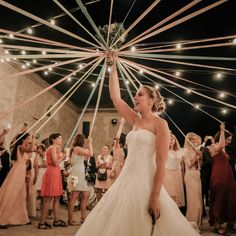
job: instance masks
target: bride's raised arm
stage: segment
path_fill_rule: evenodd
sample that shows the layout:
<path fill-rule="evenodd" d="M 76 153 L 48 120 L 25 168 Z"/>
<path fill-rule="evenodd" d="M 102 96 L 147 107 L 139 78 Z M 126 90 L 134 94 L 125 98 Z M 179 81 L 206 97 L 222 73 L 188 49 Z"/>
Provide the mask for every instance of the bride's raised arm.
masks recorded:
<path fill-rule="evenodd" d="M 130 107 L 128 105 L 121 97 L 120 90 L 119 80 L 116 66 L 116 62 L 115 58 L 109 58 L 109 59 L 112 63 L 111 67 L 111 71 L 109 79 L 109 88 L 110 96 L 116 109 L 117 109 L 119 114 L 132 126 L 134 125 L 136 117 L 137 117 L 137 113 Z"/>

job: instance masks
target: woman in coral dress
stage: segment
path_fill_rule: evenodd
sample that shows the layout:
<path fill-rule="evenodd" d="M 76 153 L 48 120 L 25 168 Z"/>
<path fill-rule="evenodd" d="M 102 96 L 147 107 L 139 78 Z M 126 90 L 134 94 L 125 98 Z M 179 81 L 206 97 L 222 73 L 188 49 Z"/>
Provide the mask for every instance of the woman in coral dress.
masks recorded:
<path fill-rule="evenodd" d="M 54 218 L 53 227 L 65 227 L 66 223 L 60 219 L 59 209 L 60 205 L 59 201 L 62 194 L 63 196 L 62 181 L 61 172 L 60 168 L 60 164 L 64 159 L 66 155 L 62 154 L 60 148 L 62 144 L 62 137 L 60 133 L 55 133 L 50 135 L 49 140 L 51 146 L 47 149 L 46 153 L 47 163 L 47 169 L 43 177 L 42 185 L 41 190 L 41 195 L 43 198 L 43 205 L 40 218 L 40 221 L 38 225 L 38 229 L 48 229 L 52 226 L 45 222 L 45 219 L 47 215 L 50 204 L 53 200 L 53 206 Z"/>
<path fill-rule="evenodd" d="M 26 185 L 25 181 L 26 175 L 26 162 L 28 159 L 27 153 L 34 151 L 34 135 L 32 138 L 31 145 L 29 145 L 30 139 L 30 135 L 27 133 L 23 135 L 19 134 L 16 138 L 17 142 L 15 144 L 12 151 L 11 158 L 14 162 L 13 166 L 7 176 L 3 184 L 0 189 L 0 224 L 1 228 L 7 228 L 7 225 L 22 225 L 30 223 L 27 212 L 26 205 Z"/>
<path fill-rule="evenodd" d="M 236 228 L 234 224 L 236 220 L 236 182 L 233 175 L 232 169 L 230 165 L 229 158 L 224 149 L 226 145 L 230 143 L 232 136 L 232 134 L 224 129 L 224 124 L 221 124 L 220 131 L 216 134 L 215 139 L 216 144 L 212 144 L 209 148 L 212 158 L 212 171 L 210 185 L 210 208 L 209 213 L 210 217 L 209 221 L 210 225 L 214 225 L 215 232 L 222 235 L 226 233 L 225 229 L 220 225 L 227 222 L 230 229 L 236 232 Z"/>

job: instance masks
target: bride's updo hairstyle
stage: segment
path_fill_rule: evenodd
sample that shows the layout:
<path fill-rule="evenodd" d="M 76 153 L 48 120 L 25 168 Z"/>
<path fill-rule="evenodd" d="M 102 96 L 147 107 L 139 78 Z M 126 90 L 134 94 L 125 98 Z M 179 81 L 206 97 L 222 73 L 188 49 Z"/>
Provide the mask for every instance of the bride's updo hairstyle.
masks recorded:
<path fill-rule="evenodd" d="M 156 112 L 160 114 L 164 113 L 165 107 L 164 97 L 161 96 L 160 92 L 156 89 L 150 86 L 146 85 L 142 85 L 142 86 L 147 92 L 150 97 L 150 98 L 154 99 L 154 102 L 152 108 L 152 112 Z"/>

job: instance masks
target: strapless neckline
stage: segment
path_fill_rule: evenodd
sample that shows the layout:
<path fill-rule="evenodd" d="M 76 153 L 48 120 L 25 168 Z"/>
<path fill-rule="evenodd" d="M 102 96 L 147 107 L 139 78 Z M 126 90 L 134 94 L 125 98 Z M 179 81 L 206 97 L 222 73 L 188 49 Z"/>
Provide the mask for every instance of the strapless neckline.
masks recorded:
<path fill-rule="evenodd" d="M 156 137 L 156 135 L 154 133 L 147 129 L 142 128 L 140 129 L 132 130 L 129 132 L 138 132 L 143 131 L 150 134 L 154 137 Z"/>

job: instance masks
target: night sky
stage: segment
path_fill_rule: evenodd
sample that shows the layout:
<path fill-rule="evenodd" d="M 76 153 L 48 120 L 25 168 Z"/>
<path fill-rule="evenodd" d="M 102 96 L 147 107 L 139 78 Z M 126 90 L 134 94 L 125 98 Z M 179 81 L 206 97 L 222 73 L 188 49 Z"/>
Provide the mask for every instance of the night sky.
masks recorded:
<path fill-rule="evenodd" d="M 170 76 L 165 77 L 190 89 L 232 105 L 236 105 L 236 44 L 222 47 L 206 48 L 187 50 L 179 50 L 157 53 L 165 55 L 218 57 L 233 58 L 235 60 L 200 60 L 178 59 L 183 62 L 194 63 L 230 68 L 235 70 L 228 71 L 182 65 L 139 59 L 130 59 L 135 62 L 172 74 L 181 71 L 181 77 L 186 79 L 214 89 L 204 88 Z M 236 0 L 229 0 L 215 8 L 146 40 L 134 46 L 139 49 L 145 47 L 160 46 L 180 43 L 187 40 L 203 39 L 235 35 L 236 39 Z M 219 130 L 219 123 L 214 119 L 188 104 L 161 87 L 160 91 L 166 99 L 167 105 L 167 113 L 185 134 L 190 131 L 195 132 L 202 136 L 207 135 L 213 135 Z M 203 110 L 220 120 L 226 122 L 226 128 L 231 131 L 236 130 L 236 114 L 234 109 L 191 93 L 187 93 L 186 89 L 178 88 L 155 78 L 151 78 L 157 83 L 194 104 L 199 104 Z M 167 17 L 192 1 L 182 0 L 162 0 L 138 25 L 129 32 L 125 42 L 127 42 L 155 24 Z M 155 1 L 143 0 L 114 0 L 112 22 L 123 22 L 132 4 L 134 4 L 124 24 L 125 30 Z M 5 1 L 10 3 L 46 20 L 50 19 L 62 13 L 61 9 L 52 1 L 46 0 L 35 1 L 29 0 Z M 15 31 L 23 29 L 36 24 L 37 22 L 0 5 L 0 28 Z M 87 1 L 82 1 L 97 26 L 108 24 L 110 9 L 110 0 L 95 1 L 91 4 Z M 43 25 L 33 28 L 33 35 L 82 47 L 92 47 L 80 41 Z M 70 100 L 79 108 L 83 108 L 92 89 L 91 83 L 96 80 L 97 69 L 80 88 Z M 57 25 L 82 37 L 93 42 L 90 36 L 85 32 L 71 19 L 66 16 L 55 19 Z M 77 67 L 78 63 L 55 69 L 46 76 L 41 72 L 37 73 L 49 83 L 53 83 Z M 205 0 L 163 25 L 170 23 L 217 1 Z M 102 96 L 100 107 L 107 108 L 114 107 L 109 99 L 108 86 L 108 80 L 106 78 Z M 81 11 L 77 10 L 73 14 L 92 34 L 96 34 Z M 5 44 L 34 46 L 43 47 L 43 45 L 29 43 L 3 38 L 5 34 L 0 33 L 2 39 Z M 62 94 L 73 84 L 76 78 L 70 82 L 66 81 L 56 87 Z M 59 1 L 68 10 L 78 7 L 75 0 Z M 182 136 L 166 116 L 171 130 L 182 140 Z M 233 38 L 225 40 L 203 43 L 203 45 L 232 42 Z M 151 84 L 143 75 L 136 73 L 137 78 L 143 83 Z M 126 89 L 121 93 L 127 103 L 132 104 Z M 97 96 L 96 92 L 89 106 L 89 108 L 95 107 Z M 50 60 L 37 60 L 42 64 L 49 64 Z M 222 78 L 216 78 L 216 73 L 221 73 Z M 220 92 L 225 94 L 225 98 L 220 98 Z M 171 98 L 174 104 L 167 104 Z M 227 109 L 227 113 L 223 114 L 222 109 Z M 11 54 L 20 54 L 16 50 Z M 134 87 L 130 86 L 131 90 L 135 93 Z M 22 32 L 27 34 L 26 29 Z M 126 87 L 121 83 L 122 88 Z M 23 59 L 22 63 L 27 62 Z"/>

